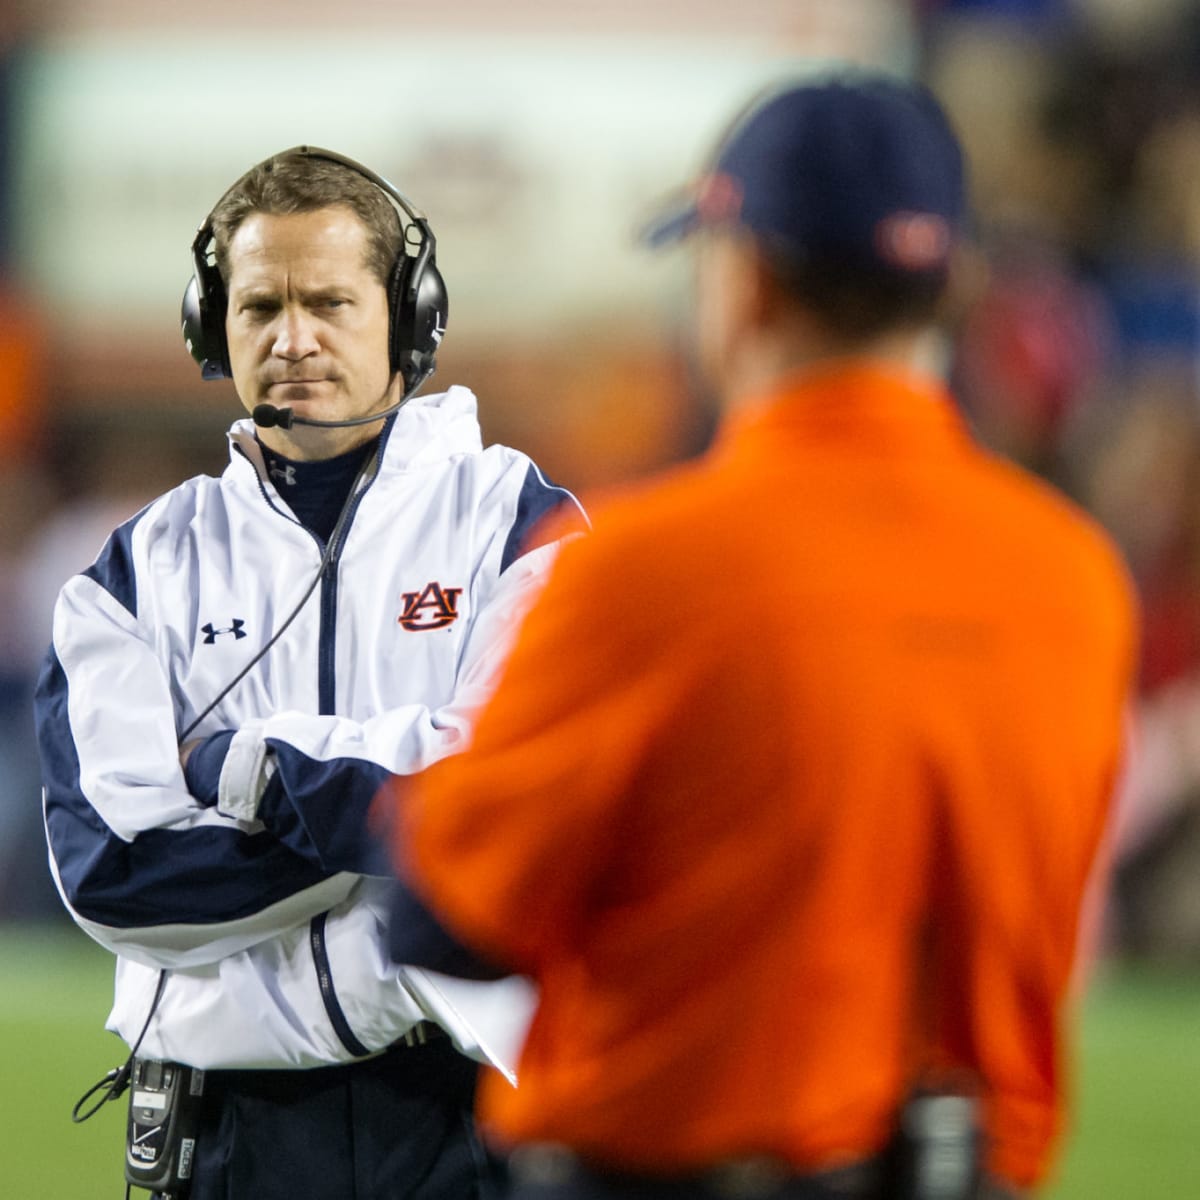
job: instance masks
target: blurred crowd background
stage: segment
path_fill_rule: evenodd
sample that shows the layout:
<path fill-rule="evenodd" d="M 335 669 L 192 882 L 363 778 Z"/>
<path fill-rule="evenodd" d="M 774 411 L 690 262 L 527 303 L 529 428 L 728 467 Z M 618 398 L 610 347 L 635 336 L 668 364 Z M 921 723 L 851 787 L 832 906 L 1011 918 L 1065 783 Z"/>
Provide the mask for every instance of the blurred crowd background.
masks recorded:
<path fill-rule="evenodd" d="M 1144 606 L 1144 648 L 1114 849 L 1117 864 L 1100 943 L 1108 954 L 1200 964 L 1200 2 L 1180 0 L 611 0 L 549 5 L 462 0 L 434 11 L 406 0 L 345 0 L 331 11 L 298 3 L 214 0 L 200 12 L 146 0 L 9 0 L 0 16 L 0 918 L 61 919 L 43 849 L 30 701 L 58 586 L 89 563 L 111 528 L 179 479 L 223 468 L 225 426 L 241 411 L 229 383 L 202 383 L 179 338 L 177 318 L 194 231 L 225 187 L 256 160 L 301 141 L 337 149 L 385 173 L 431 217 L 452 311 L 437 383 L 464 382 L 478 392 L 486 438 L 525 448 L 562 483 L 586 494 L 699 452 L 712 431 L 713 409 L 691 373 L 686 335 L 686 262 L 639 253 L 632 232 L 654 198 L 698 169 L 703 152 L 736 107 L 777 78 L 847 60 L 925 79 L 944 102 L 969 148 L 979 237 L 991 266 L 986 290 L 959 334 L 953 390 L 980 439 L 1075 497 L 1123 546 Z"/>

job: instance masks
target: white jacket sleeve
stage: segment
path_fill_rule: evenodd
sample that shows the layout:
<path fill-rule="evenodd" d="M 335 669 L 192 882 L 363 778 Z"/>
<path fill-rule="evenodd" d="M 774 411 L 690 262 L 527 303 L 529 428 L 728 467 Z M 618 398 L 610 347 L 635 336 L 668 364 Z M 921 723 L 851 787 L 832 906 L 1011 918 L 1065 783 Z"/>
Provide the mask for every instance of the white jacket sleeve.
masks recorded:
<path fill-rule="evenodd" d="M 355 879 L 325 871 L 299 857 L 261 828 L 228 820 L 196 803 L 186 790 L 180 766 L 172 700 L 167 675 L 131 608 L 103 587 L 92 573 L 74 577 L 63 589 L 56 607 L 53 643 L 37 685 L 35 701 L 43 772 L 45 817 L 53 874 L 67 907 L 81 927 L 109 949 L 154 966 L 180 966 L 215 960 L 315 915 L 347 895 Z M 104 555 L 128 554 L 132 523 L 113 535 Z"/>

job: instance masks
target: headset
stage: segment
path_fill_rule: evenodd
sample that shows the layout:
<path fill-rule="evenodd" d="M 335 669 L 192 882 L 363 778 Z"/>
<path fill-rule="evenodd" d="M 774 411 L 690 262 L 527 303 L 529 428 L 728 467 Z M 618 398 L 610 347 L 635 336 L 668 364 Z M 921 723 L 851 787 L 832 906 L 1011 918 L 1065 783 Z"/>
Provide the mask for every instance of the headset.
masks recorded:
<path fill-rule="evenodd" d="M 181 310 L 182 335 L 188 350 L 199 365 L 204 380 L 232 378 L 225 324 L 228 295 L 215 261 L 213 214 L 251 172 L 279 157 L 319 158 L 338 163 L 370 181 L 391 200 L 404 222 L 401 248 L 388 276 L 389 360 L 391 371 L 402 374 L 404 398 L 386 411 L 349 421 L 327 422 L 293 416 L 291 409 L 259 404 L 253 418 L 261 426 L 302 424 L 341 427 L 380 419 L 405 402 L 435 370 L 435 357 L 445 331 L 448 312 L 448 291 L 436 263 L 436 240 L 426 217 L 386 179 L 350 158 L 328 150 L 302 144 L 263 161 L 243 174 L 223 195 L 200 226 L 192 245 L 193 275 L 184 292 Z"/>

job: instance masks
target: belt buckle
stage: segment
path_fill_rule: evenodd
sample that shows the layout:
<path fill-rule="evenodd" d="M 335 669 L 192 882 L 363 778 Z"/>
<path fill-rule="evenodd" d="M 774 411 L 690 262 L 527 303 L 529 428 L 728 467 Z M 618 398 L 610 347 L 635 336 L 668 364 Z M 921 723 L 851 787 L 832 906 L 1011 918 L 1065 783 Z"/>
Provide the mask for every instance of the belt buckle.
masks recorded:
<path fill-rule="evenodd" d="M 428 1023 L 423 1020 L 414 1025 L 403 1035 L 402 1040 L 406 1047 L 413 1048 L 419 1045 L 425 1045 L 428 1040 Z"/>

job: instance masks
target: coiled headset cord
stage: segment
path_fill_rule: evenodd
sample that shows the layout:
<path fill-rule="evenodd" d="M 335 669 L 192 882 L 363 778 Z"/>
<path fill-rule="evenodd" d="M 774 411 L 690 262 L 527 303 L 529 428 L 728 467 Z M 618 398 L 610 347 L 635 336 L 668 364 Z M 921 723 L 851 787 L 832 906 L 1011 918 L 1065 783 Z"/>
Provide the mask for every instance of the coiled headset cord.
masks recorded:
<path fill-rule="evenodd" d="M 134 1060 L 164 991 L 168 972 L 165 968 L 160 970 L 154 995 L 149 1012 L 138 1036 L 124 1064 L 109 1071 L 83 1094 L 73 1107 L 71 1115 L 74 1123 L 81 1123 L 92 1117 L 106 1102 L 116 1100 L 127 1090 L 131 1078 Z M 88 1108 L 83 1107 L 98 1092 L 100 1097 Z"/>

